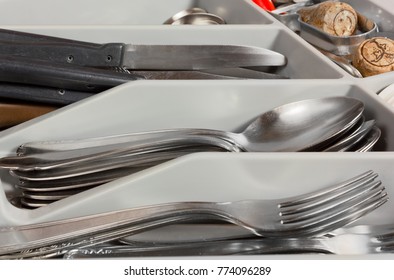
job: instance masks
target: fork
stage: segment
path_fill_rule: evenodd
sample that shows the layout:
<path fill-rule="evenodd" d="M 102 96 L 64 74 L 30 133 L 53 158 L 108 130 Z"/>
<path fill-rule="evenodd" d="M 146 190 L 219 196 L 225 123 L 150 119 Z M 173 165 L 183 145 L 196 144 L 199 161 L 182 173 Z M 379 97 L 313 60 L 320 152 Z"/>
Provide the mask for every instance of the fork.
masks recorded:
<path fill-rule="evenodd" d="M 380 181 L 375 181 L 378 175 L 371 170 L 346 181 L 317 191 L 285 199 L 265 200 L 248 200 L 229 202 L 177 202 L 122 210 L 38 224 L 0 228 L 0 255 L 4 255 L 49 246 L 63 242 L 63 248 L 84 244 L 92 244 L 95 236 L 105 237 L 107 242 L 132 233 L 181 221 L 188 219 L 198 219 L 209 216 L 235 224 L 249 230 L 258 236 L 269 237 L 300 237 L 319 235 L 347 225 L 384 204 L 388 199 L 386 192 Z"/>
<path fill-rule="evenodd" d="M 138 243 L 133 245 L 104 245 L 87 248 L 79 248 L 70 250 L 64 254 L 64 259 L 99 258 L 122 258 L 129 257 L 168 256 L 209 256 L 216 255 L 285 254 L 314 253 L 345 255 L 359 255 L 385 253 L 394 253 L 394 225 L 380 225 L 376 226 L 368 225 L 360 225 L 349 228 L 342 228 L 323 236 L 308 238 L 257 238 L 225 240 L 190 242 L 171 243 L 167 244 Z"/>

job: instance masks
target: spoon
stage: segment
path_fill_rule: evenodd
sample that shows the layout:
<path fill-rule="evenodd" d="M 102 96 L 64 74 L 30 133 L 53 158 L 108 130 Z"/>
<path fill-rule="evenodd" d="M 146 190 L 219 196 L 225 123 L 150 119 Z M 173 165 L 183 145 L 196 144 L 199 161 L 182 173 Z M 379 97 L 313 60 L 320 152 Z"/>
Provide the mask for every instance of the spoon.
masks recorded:
<path fill-rule="evenodd" d="M 370 131 L 375 125 L 375 120 L 369 120 L 371 121 L 363 122 L 360 127 L 356 130 L 333 145 L 324 150 L 326 152 L 343 152 L 348 150 L 359 142 L 363 140 Z"/>
<path fill-rule="evenodd" d="M 208 13 L 191 13 L 193 14 L 186 15 L 170 24 L 175 25 L 181 25 L 185 24 L 192 25 L 209 25 L 226 24 L 226 22 L 220 17 L 216 15 Z"/>
<path fill-rule="evenodd" d="M 283 105 L 262 114 L 252 121 L 243 132 L 238 133 L 207 129 L 177 129 L 125 135 L 120 136 L 120 145 L 116 137 L 82 140 L 83 148 L 27 154 L 21 156 L 0 158 L 0 168 L 17 169 L 23 166 L 30 166 L 36 169 L 48 167 L 56 167 L 72 165 L 78 163 L 111 157 L 128 155 L 132 152 L 145 153 L 152 151 L 158 151 L 162 147 L 168 149 L 173 145 L 192 145 L 200 144 L 219 147 L 234 152 L 289 152 L 302 151 L 324 142 L 328 142 L 354 125 L 361 116 L 364 106 L 362 102 L 356 99 L 348 97 L 328 97 L 324 98 L 304 100 Z M 49 145 L 52 149 L 58 145 L 63 148 L 66 146 L 77 147 L 81 144 L 77 140 L 68 142 L 41 142 L 23 145 L 26 147 L 37 147 Z"/>
<path fill-rule="evenodd" d="M 344 70 L 354 77 L 359 78 L 363 78 L 363 76 L 360 72 L 356 67 L 352 65 L 350 61 L 344 57 L 336 55 L 336 54 L 329 52 L 315 46 L 320 52 L 331 60 Z"/>
<path fill-rule="evenodd" d="M 381 136 L 381 131 L 377 126 L 373 126 L 371 130 L 364 138 L 364 139 L 357 144 L 356 147 L 352 147 L 352 149 L 350 150 L 357 152 L 367 152 L 372 150 L 372 149 L 380 138 Z"/>

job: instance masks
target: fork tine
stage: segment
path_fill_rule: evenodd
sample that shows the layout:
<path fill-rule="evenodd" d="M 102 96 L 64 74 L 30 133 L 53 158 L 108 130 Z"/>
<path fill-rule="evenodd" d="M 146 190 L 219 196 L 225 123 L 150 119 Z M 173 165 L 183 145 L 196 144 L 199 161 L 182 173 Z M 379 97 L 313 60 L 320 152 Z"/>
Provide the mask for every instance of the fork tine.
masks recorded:
<path fill-rule="evenodd" d="M 302 207 L 299 209 L 296 207 L 288 207 L 285 209 L 281 209 L 280 213 L 283 218 L 282 223 L 304 221 L 302 220 L 310 219 L 317 216 L 320 216 L 325 213 L 329 213 L 333 209 L 336 211 L 342 207 L 346 207 L 346 203 L 350 202 L 351 204 L 353 199 L 359 198 L 363 195 L 368 196 L 372 190 L 377 188 L 381 185 L 381 181 L 377 181 L 366 184 L 357 186 L 359 188 L 348 191 L 343 191 L 332 196 L 330 200 L 325 200 L 319 204 L 320 203 L 315 203 L 310 207 Z"/>
<path fill-rule="evenodd" d="M 371 238 L 371 246 L 376 246 L 378 251 L 381 252 L 394 252 L 394 232 L 392 229 L 390 232 L 378 234 L 375 237 Z"/>
<path fill-rule="evenodd" d="M 343 226 L 352 221 L 368 213 L 383 204 L 388 200 L 384 187 L 379 184 L 366 193 L 364 192 L 358 197 L 354 198 L 347 203 L 342 203 L 341 207 L 337 207 L 328 212 L 323 212 L 317 215 L 312 218 L 299 221 L 288 221 L 281 223 L 289 229 L 287 230 L 311 232 L 307 229 L 321 231 L 321 228 L 332 228 L 332 225 L 339 225 Z"/>
<path fill-rule="evenodd" d="M 394 228 L 392 224 L 388 225 L 382 225 L 378 227 L 376 231 L 374 231 L 372 236 L 370 239 L 369 247 L 371 248 L 378 253 L 393 253 L 394 251 Z"/>
<path fill-rule="evenodd" d="M 297 229 L 305 235 L 318 234 L 331 231 L 344 226 L 352 222 L 353 222 L 376 209 L 388 201 L 387 193 L 383 190 L 371 197 L 366 199 L 355 206 L 353 206 L 330 218 L 320 222 L 320 224 L 315 224 L 304 227 Z"/>
<path fill-rule="evenodd" d="M 370 170 L 353 178 L 346 181 L 330 187 L 310 193 L 291 198 L 290 200 L 281 202 L 278 206 L 282 208 L 287 207 L 297 206 L 297 209 L 304 209 L 300 205 L 304 204 L 307 209 L 309 205 L 313 206 L 315 202 L 316 203 L 321 203 L 334 198 L 341 193 L 335 191 L 341 191 L 343 192 L 350 191 L 362 185 L 372 181 L 379 175 Z"/>
<path fill-rule="evenodd" d="M 387 245 L 381 245 L 377 247 L 379 248 L 376 248 L 377 251 L 381 253 L 393 253 L 394 251 L 394 244 L 389 245 L 385 244 Z"/>

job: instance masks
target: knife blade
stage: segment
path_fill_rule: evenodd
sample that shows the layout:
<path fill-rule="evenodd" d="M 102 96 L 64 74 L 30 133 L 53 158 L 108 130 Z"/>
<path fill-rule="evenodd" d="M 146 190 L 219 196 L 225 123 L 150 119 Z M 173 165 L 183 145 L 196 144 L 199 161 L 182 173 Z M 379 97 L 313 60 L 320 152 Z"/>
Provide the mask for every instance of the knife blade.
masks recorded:
<path fill-rule="evenodd" d="M 191 70 L 130 70 L 124 69 L 125 73 L 127 73 L 145 77 L 145 79 L 164 80 L 174 80 L 178 79 L 189 80 L 197 80 L 204 79 L 209 80 L 213 79 L 218 80 L 232 80 L 255 79 L 288 79 L 288 77 L 278 74 L 251 70 L 243 68 L 221 68 L 217 69 Z"/>
<path fill-rule="evenodd" d="M 76 65 L 94 67 L 124 67 L 128 69 L 153 70 L 196 70 L 216 68 L 266 66 L 282 66 L 286 64 L 286 58 L 283 54 L 264 48 L 252 46 L 236 45 L 145 45 L 118 43 L 97 44 L 29 33 L 5 30 L 3 28 L 0 32 L 0 54 L 5 55 L 15 55 L 72 64 Z"/>

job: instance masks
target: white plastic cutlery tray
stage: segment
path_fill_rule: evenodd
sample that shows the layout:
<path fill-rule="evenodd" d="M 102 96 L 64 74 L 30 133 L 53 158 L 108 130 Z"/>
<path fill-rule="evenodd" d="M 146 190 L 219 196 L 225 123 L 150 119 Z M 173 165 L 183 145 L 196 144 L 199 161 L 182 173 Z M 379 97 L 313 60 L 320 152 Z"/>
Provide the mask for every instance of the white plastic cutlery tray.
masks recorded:
<path fill-rule="evenodd" d="M 269 80 L 154 80 L 132 81 L 24 123 L 0 132 L 0 156 L 13 155 L 20 144 L 31 141 L 83 138 L 170 128 L 206 128 L 237 131 L 256 116 L 277 106 L 298 100 L 332 96 L 349 96 L 364 101 L 366 119 L 374 119 L 383 133 L 374 150 L 368 153 L 306 153 L 198 153 L 179 158 L 89 190 L 37 209 L 21 209 L 11 204 L 9 198 L 17 195 L 14 179 L 4 170 L 0 172 L 0 226 L 21 225 L 158 203 L 189 200 L 227 201 L 254 198 L 268 199 L 290 196 L 331 185 L 368 170 L 377 172 L 390 197 L 394 197 L 394 176 L 392 172 L 394 161 L 394 110 L 376 94 L 394 81 L 394 72 L 363 79 L 354 78 L 277 20 L 250 0 L 170 0 L 164 1 L 142 0 L 83 1 L 39 0 L 31 2 L 23 0 L 1 1 L 0 27 L 97 43 L 121 42 L 139 44 L 233 44 L 263 47 L 285 54 L 288 64 L 271 70 L 289 79 Z M 367 0 L 363 1 L 345 0 L 361 12 L 376 21 L 383 31 L 393 31 L 394 9 L 390 1 Z M 222 17 L 227 25 L 162 25 L 164 21 L 180 11 L 192 7 L 199 7 Z M 393 223 L 394 200 L 392 199 L 376 211 L 359 220 L 356 224 L 383 224 Z M 55 13 L 44 12 L 51 6 Z"/>

